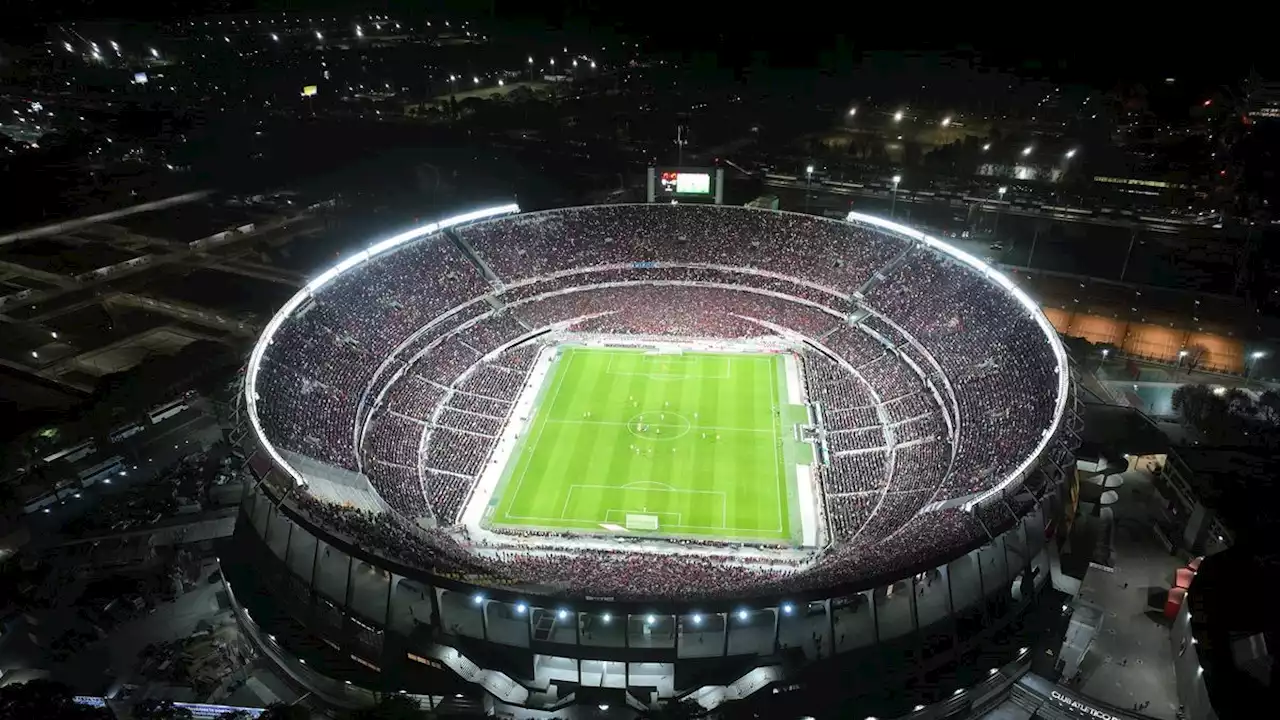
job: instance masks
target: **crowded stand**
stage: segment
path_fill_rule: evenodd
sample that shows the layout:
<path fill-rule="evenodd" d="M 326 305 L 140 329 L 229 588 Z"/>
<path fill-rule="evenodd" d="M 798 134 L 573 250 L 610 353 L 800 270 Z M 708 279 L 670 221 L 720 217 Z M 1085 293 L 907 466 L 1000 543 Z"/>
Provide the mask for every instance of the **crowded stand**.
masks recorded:
<path fill-rule="evenodd" d="M 548 211 L 456 228 L 503 284 L 492 284 L 446 236 L 431 236 L 352 268 L 324 287 L 278 328 L 257 369 L 257 411 L 265 436 L 277 446 L 364 475 L 398 516 L 376 515 L 299 498 L 308 513 L 363 545 L 410 564 L 473 569 L 507 581 L 557 585 L 566 591 L 641 598 L 709 597 L 856 582 L 981 539 L 1017 520 L 1006 508 L 975 516 L 952 508 L 922 511 L 936 502 L 971 496 L 1008 477 L 1052 426 L 1057 395 L 1057 360 L 1032 316 L 1012 297 L 967 267 L 920 247 L 875 229 L 808 216 L 713 206 L 627 205 Z M 567 321 L 569 333 L 751 339 L 776 333 L 756 319 L 828 347 L 856 373 L 807 345 L 794 344 L 808 401 L 821 406 L 821 426 L 812 431 L 826 449 L 813 473 L 826 525 L 837 542 L 812 563 L 783 572 L 707 557 L 641 554 L 626 549 L 524 552 L 518 542 L 481 554 L 456 524 L 492 453 L 541 349 L 540 340 L 504 346 Z M 941 407 L 916 370 L 945 376 L 947 407 Z M 850 295 L 897 258 L 899 262 L 861 296 Z M 439 527 L 424 532 L 407 518 L 434 517 Z M 892 320 L 897 329 L 875 314 L 846 317 L 861 305 Z"/>
<path fill-rule="evenodd" d="M 877 492 L 883 489 L 888 479 L 888 458 L 883 447 L 869 444 L 871 451 L 857 452 L 834 455 L 830 464 L 822 470 L 823 490 L 829 496 L 846 493 L 864 493 Z M 883 443 L 883 435 L 878 438 Z"/>

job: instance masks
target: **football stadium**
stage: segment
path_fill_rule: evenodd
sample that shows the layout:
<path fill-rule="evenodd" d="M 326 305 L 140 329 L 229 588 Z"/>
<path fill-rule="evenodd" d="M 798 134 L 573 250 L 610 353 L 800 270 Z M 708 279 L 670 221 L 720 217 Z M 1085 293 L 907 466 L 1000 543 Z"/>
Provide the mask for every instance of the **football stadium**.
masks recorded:
<path fill-rule="evenodd" d="M 223 563 L 241 624 L 296 681 L 337 705 L 357 706 L 387 692 L 413 693 L 434 709 L 542 717 L 634 717 L 676 701 L 707 711 L 830 681 L 883 716 L 917 713 L 1001 680 L 1000 665 L 1026 661 L 1026 648 L 998 649 L 1036 607 L 1049 576 L 1048 549 L 1079 429 L 1071 366 L 1060 340 L 1037 306 L 997 270 L 915 228 L 855 212 L 843 221 L 772 210 L 691 204 L 599 205 L 524 213 L 511 204 L 451 217 L 374 243 L 309 282 L 270 321 L 246 366 L 241 416 L 255 482 Z M 931 689 L 887 693 L 929 677 Z M 974 653 L 984 656 L 980 677 L 967 676 Z"/>

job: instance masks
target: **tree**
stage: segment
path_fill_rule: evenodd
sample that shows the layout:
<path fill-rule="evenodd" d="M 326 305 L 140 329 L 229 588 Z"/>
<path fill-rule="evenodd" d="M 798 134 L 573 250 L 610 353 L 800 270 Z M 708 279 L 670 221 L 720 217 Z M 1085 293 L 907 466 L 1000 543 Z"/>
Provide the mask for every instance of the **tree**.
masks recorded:
<path fill-rule="evenodd" d="M 1280 393 L 1275 390 L 1267 390 L 1261 394 L 1258 400 L 1258 405 L 1261 410 L 1263 417 L 1273 423 L 1280 423 Z"/>
<path fill-rule="evenodd" d="M 20 684 L 16 683 L 0 687 L 0 718 L 37 718 L 41 720 L 111 720 L 112 714 L 108 709 L 81 705 L 75 701 L 73 690 L 64 684 L 46 680 L 33 680 Z"/>
<path fill-rule="evenodd" d="M 134 706 L 132 713 L 135 720 L 192 720 L 193 714 L 189 708 L 175 706 L 172 700 L 164 699 L 148 699 L 140 702 Z"/>

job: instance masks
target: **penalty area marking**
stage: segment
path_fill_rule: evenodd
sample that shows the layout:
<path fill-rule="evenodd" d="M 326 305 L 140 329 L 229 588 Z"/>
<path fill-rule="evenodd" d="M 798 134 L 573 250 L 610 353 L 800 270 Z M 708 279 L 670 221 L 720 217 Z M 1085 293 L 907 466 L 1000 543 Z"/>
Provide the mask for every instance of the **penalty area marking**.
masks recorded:
<path fill-rule="evenodd" d="M 746 531 L 757 532 L 757 528 L 727 528 L 727 495 L 726 491 L 685 489 L 681 489 L 668 486 L 646 489 L 645 493 L 660 493 L 689 494 L 718 496 L 721 500 L 721 522 L 719 526 L 710 526 L 714 529 L 731 529 L 735 531 Z M 634 487 L 592 484 L 572 484 L 569 489 L 559 520 L 569 520 L 587 522 L 595 522 L 566 517 L 574 491 L 578 489 L 594 489 L 616 491 L 620 490 L 625 491 L 639 489 Z M 609 512 L 638 513 L 644 513 L 656 515 L 670 514 L 639 508 L 625 510 L 607 509 L 604 521 L 609 522 Z M 674 527 L 691 527 L 677 523 Z M 517 518 L 534 520 L 549 518 Z M 518 517 L 509 515 L 509 519 Z"/>

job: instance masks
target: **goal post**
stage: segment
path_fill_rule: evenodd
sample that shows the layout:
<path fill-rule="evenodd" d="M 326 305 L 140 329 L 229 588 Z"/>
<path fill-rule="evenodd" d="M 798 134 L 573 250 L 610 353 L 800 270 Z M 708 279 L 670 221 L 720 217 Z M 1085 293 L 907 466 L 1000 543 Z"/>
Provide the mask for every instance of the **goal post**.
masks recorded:
<path fill-rule="evenodd" d="M 657 531 L 659 528 L 659 519 L 657 515 L 639 514 L 634 514 L 628 513 L 625 517 L 625 527 L 629 530 Z"/>

